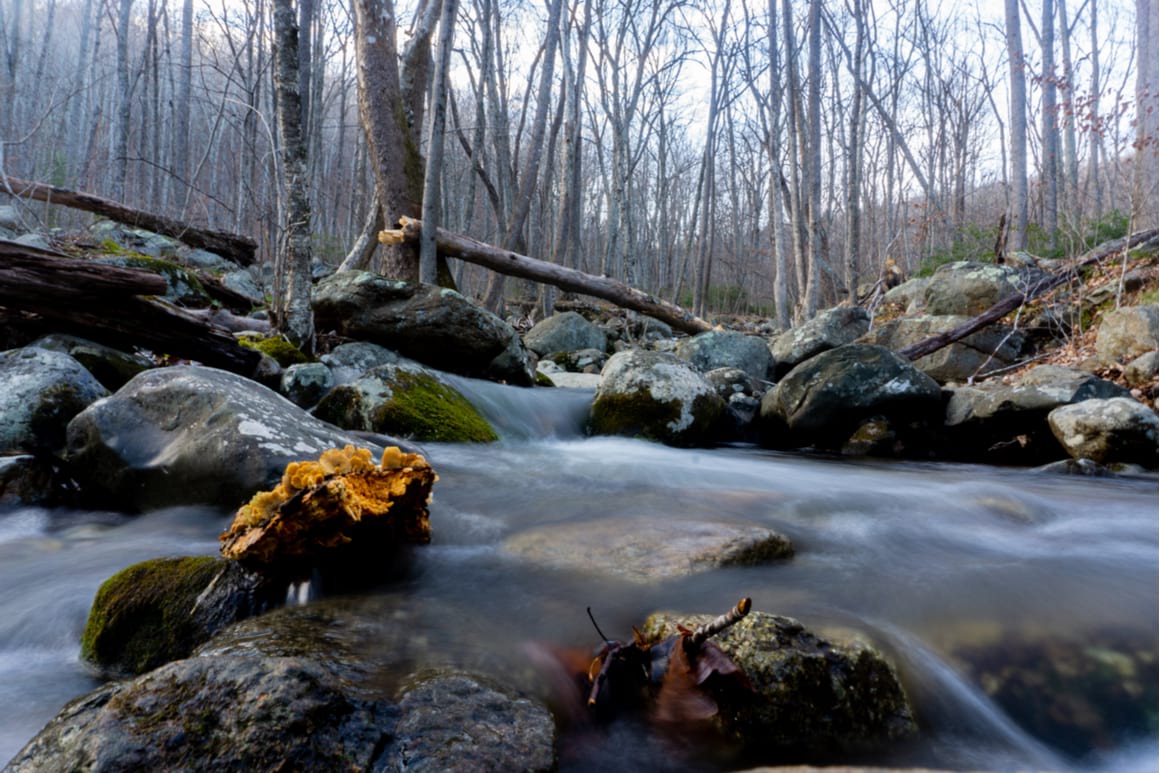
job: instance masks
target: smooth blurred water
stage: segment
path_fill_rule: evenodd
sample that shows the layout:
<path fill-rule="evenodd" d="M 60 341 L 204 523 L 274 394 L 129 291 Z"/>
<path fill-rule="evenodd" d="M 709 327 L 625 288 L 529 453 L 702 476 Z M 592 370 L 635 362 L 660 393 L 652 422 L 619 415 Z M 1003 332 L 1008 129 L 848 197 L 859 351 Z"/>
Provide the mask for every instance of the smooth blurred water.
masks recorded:
<path fill-rule="evenodd" d="M 428 444 L 423 449 L 440 476 L 431 510 L 433 544 L 418 550 L 412 577 L 396 589 L 433 611 L 430 636 L 461 638 L 455 645 L 481 658 L 534 640 L 587 645 L 595 642 L 584 608 L 592 606 L 607 634 L 623 638 L 654 609 L 721 612 L 747 594 L 759 610 L 796 617 L 813 630 L 841 627 L 862 632 L 881 645 L 897 665 L 922 727 L 920 741 L 872 763 L 968 769 L 1156 771 L 1156 728 L 1127 735 L 1085 758 L 1067 753 L 1052 739 L 1037 736 L 985 695 L 952 654 L 973 647 L 1002 660 L 1007 642 L 1050 642 L 1080 650 L 1124 646 L 1151 653 L 1154 674 L 1158 624 L 1156 479 L 1082 479 L 968 465 L 856 462 L 771 452 L 747 447 L 687 451 L 620 438 L 584 438 L 578 430 L 588 395 L 576 390 L 509 390 L 488 385 L 471 394 L 505 433 L 505 441 L 489 446 Z M 87 609 L 101 580 L 135 561 L 159 555 L 212 554 L 231 513 L 203 508 L 177 508 L 131 519 L 107 514 L 19 510 L 0 513 L 0 761 L 7 760 L 68 700 L 96 684 L 75 658 Z M 791 537 L 798 551 L 794 560 L 764 567 L 715 570 L 646 587 L 584 569 L 548 571 L 504 552 L 503 540 L 534 525 L 609 518 L 655 530 L 657 518 L 706 519 L 765 524 Z M 564 770 L 649 768 L 647 731 L 629 728 L 605 738 L 602 753 L 561 762 Z"/>

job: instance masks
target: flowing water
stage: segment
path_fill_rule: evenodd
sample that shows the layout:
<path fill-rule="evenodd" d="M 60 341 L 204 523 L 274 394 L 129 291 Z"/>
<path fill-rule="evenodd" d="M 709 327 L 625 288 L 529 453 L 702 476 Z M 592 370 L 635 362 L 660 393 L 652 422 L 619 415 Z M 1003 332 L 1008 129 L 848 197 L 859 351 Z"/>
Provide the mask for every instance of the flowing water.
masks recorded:
<path fill-rule="evenodd" d="M 621 438 L 584 438 L 579 430 L 591 393 L 579 390 L 521 390 L 474 382 L 457 382 L 500 429 L 505 440 L 490 446 L 428 444 L 422 449 L 440 475 L 431 509 L 433 544 L 417 550 L 411 575 L 389 592 L 415 596 L 425 609 L 448 610 L 456 625 L 431 625 L 430 637 L 460 636 L 456 646 L 480 657 L 500 648 L 517 651 L 522 641 L 546 641 L 584 646 L 597 643 L 584 609 L 591 605 L 608 635 L 625 639 L 650 611 L 721 612 L 748 594 L 756 609 L 796 617 L 812 630 L 853 629 L 876 641 L 897 666 L 922 728 L 919 741 L 867 763 L 993 770 L 1154 771 L 1158 768 L 1155 702 L 1158 613 L 1157 481 L 1150 479 L 1082 479 L 979 466 L 842 460 L 771 452 L 747 446 L 687 451 Z M 103 579 L 135 561 L 163 555 L 213 554 L 231 512 L 186 506 L 130 518 L 113 514 L 20 509 L 0 513 L 0 763 L 10 758 L 64 703 L 97 684 L 77 660 L 78 638 L 94 593 Z M 503 551 L 504 539 L 532 526 L 612 517 L 654 528 L 658 517 L 760 523 L 790 536 L 798 552 L 793 560 L 764 567 L 721 569 L 645 586 L 595 571 L 538 568 Z M 562 759 L 563 769 L 647 769 L 650 746 L 641 729 L 604 737 L 605 750 L 579 761 Z M 1020 668 L 1029 674 L 995 700 L 983 689 Z"/>

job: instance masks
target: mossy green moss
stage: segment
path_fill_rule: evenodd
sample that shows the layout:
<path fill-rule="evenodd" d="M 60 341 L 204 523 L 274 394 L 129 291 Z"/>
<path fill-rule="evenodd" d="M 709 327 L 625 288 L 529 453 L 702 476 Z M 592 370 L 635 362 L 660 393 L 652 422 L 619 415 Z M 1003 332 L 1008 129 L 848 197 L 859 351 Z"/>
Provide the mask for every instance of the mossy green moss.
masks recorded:
<path fill-rule="evenodd" d="M 398 370 L 392 388 L 392 396 L 373 411 L 372 418 L 376 431 L 405 435 L 420 440 L 443 442 L 493 442 L 499 439 L 493 429 L 471 404 L 460 393 L 426 373 Z"/>
<path fill-rule="evenodd" d="M 188 656 L 199 642 L 193 615 L 198 598 L 222 568 L 223 560 L 215 557 L 155 558 L 130 566 L 106 580 L 97 592 L 81 640 L 81 658 L 105 671 L 136 674 L 143 673 L 167 662 Z"/>
<path fill-rule="evenodd" d="M 545 387 L 554 387 L 556 386 L 549 376 L 540 371 L 536 371 L 535 376 L 535 385 Z"/>
<path fill-rule="evenodd" d="M 288 367 L 295 364 L 306 363 L 311 361 L 309 357 L 287 340 L 279 336 L 262 337 L 256 336 L 244 336 L 239 339 L 240 345 L 256 350 L 270 357 L 276 361 L 283 367 Z"/>
<path fill-rule="evenodd" d="M 615 393 L 597 396 L 592 405 L 589 427 L 593 435 L 623 435 L 657 441 L 670 445 L 685 447 L 703 445 L 711 441 L 715 423 L 721 414 L 723 403 L 711 395 L 699 395 L 689 409 L 694 419 L 690 425 L 681 429 L 673 429 L 682 419 L 682 402 L 676 398 L 666 401 L 655 399 L 645 387 L 630 393 Z"/>

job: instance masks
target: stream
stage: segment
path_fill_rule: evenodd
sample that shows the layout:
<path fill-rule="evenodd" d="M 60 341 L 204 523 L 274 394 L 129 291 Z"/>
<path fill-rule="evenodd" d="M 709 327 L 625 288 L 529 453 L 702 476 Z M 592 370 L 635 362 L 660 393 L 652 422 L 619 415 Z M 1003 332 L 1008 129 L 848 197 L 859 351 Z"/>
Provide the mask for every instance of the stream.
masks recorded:
<path fill-rule="evenodd" d="M 921 727 L 920 739 L 866 764 L 990 770 L 1157 771 L 1156 689 L 1158 534 L 1156 478 L 1077 478 L 973 465 L 855 460 L 774 452 L 748 446 L 684 450 L 623 438 L 586 438 L 580 430 L 591 390 L 529 390 L 456 380 L 505 438 L 494 445 L 420 444 L 439 475 L 431 508 L 432 544 L 415 551 L 415 565 L 399 592 L 417 595 L 425 608 L 453 610 L 461 626 L 433 625 L 431 637 L 462 631 L 457 647 L 479 654 L 533 639 L 588 646 L 598 643 L 584 609 L 590 605 L 609 636 L 629 639 L 632 626 L 657 609 L 720 613 L 746 594 L 761 611 L 796 617 L 812 630 L 853 629 L 875 641 L 896 665 Z M 76 659 L 87 610 L 101 581 L 131 563 L 158 556 L 214 554 L 232 511 L 181 506 L 133 518 L 111 513 L 22 508 L 0 511 L 0 765 L 10 759 L 66 702 L 98 684 Z M 531 526 L 609 518 L 636 519 L 679 518 L 758 523 L 790 536 L 797 550 L 793 560 L 754 568 L 717 569 L 649 585 L 587 571 L 538 568 L 504 553 L 503 540 Z M 648 769 L 636 730 L 607 738 L 609 748 L 582 761 L 561 760 L 561 770 Z M 1020 669 L 1030 672 L 993 699 L 985 689 Z M 1076 717 L 1082 738 L 1059 717 Z"/>

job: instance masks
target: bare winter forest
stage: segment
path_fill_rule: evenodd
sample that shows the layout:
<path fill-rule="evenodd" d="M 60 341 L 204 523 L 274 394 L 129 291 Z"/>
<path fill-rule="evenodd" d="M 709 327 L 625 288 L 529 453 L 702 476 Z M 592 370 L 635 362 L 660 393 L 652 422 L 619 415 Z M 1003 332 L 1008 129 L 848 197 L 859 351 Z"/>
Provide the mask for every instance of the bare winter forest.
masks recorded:
<path fill-rule="evenodd" d="M 1155 225 L 1157 217 L 1157 0 L 956 0 L 418 0 L 418 7 L 373 0 L 0 0 L 0 174 L 93 193 L 187 222 L 252 236 L 263 261 L 285 266 L 285 252 L 406 275 L 407 269 L 366 240 L 404 213 L 522 254 L 627 282 L 704 313 L 758 312 L 789 324 L 876 281 L 888 259 L 912 274 L 949 259 L 992 257 L 998 241 L 1042 255 L 1072 254 L 1106 234 Z M 457 287 L 491 305 L 535 296 L 538 288 L 452 260 Z M 44 227 L 85 225 L 84 216 L 36 203 L 21 212 Z"/>

